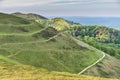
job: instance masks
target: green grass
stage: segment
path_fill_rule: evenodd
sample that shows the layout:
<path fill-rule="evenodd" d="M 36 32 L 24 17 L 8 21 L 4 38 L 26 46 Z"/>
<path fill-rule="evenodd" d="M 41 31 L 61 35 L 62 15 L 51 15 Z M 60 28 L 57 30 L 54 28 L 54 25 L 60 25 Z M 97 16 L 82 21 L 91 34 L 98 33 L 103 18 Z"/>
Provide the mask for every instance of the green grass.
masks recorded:
<path fill-rule="evenodd" d="M 20 64 L 20 63 L 14 60 L 8 58 L 1 55 L 0 56 L 0 61 L 2 61 L 13 64 Z"/>
<path fill-rule="evenodd" d="M 11 55 L 11 52 L 10 52 L 5 49 L 0 49 L 0 55 L 7 56 Z"/>
<path fill-rule="evenodd" d="M 24 64 L 32 65 L 38 67 L 44 68 L 49 70 L 52 71 L 54 70 L 55 71 L 69 72 L 73 73 L 77 73 L 87 66 L 91 64 L 96 61 L 98 57 L 97 55 L 92 53 L 92 51 L 72 51 L 68 50 L 70 51 L 66 50 L 46 50 L 32 51 L 28 50 L 30 51 L 22 51 L 15 55 L 10 58 L 12 58 Z"/>
<path fill-rule="evenodd" d="M 19 24 L 17 25 L 22 24 L 29 24 L 29 21 L 25 20 L 25 19 L 13 16 L 9 14 L 0 13 L 0 23 L 3 24 L 15 24 L 13 25 Z"/>
<path fill-rule="evenodd" d="M 34 41 L 34 42 L 37 41 L 43 41 L 49 39 L 51 37 L 52 37 L 58 33 L 54 28 L 50 27 L 43 29 L 42 30 L 31 33 L 25 34 L 21 33 L 23 34 L 3 34 L 5 35 L 1 34 L 0 37 L 0 44 L 14 43 L 22 43 L 20 42 L 25 43 L 26 43 Z"/>
<path fill-rule="evenodd" d="M 13 53 L 13 55 L 10 55 L 10 59 L 16 60 L 17 61 L 23 64 L 25 64 L 30 65 L 47 69 L 51 71 L 64 71 L 73 73 L 77 73 L 89 65 L 93 63 L 98 59 L 101 57 L 101 53 L 98 51 L 97 53 L 96 50 L 91 49 L 91 50 L 86 48 L 79 45 L 75 42 L 72 39 L 69 35 L 61 33 L 62 34 L 58 34 L 58 36 L 54 38 L 50 39 L 47 41 L 42 41 L 44 42 L 39 41 L 37 42 L 21 43 L 12 43 L 6 44 L 1 46 L 1 48 L 4 48 Z"/>
<path fill-rule="evenodd" d="M 57 71 L 66 72 L 77 73 L 79 72 L 86 67 L 92 64 L 102 56 L 101 52 L 97 50 L 90 47 L 83 47 L 81 46 L 85 44 L 78 45 L 69 34 L 57 31 L 58 30 L 68 29 L 70 27 L 68 23 L 64 20 L 62 20 L 58 18 L 51 20 L 46 23 L 43 22 L 45 21 L 38 22 L 40 23 L 33 21 L 35 20 L 29 20 L 14 16 L 13 15 L 5 14 L 0 13 L 0 60 L 8 63 L 17 64 L 22 63 L 20 64 L 31 65 L 40 68 L 44 68 L 50 71 Z M 47 25 L 51 25 L 51 27 L 50 27 Z"/>

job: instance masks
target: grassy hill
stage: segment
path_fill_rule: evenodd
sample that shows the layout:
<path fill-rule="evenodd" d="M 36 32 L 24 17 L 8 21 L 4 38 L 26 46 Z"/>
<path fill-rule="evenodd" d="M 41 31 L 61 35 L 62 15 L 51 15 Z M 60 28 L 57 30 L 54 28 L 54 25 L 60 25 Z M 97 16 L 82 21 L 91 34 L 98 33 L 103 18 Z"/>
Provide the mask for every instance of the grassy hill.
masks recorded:
<path fill-rule="evenodd" d="M 60 31 L 63 30 L 69 29 L 70 25 L 67 21 L 62 18 L 55 18 L 50 20 L 50 25 L 51 25 L 56 29 Z"/>
<path fill-rule="evenodd" d="M 77 73 L 83 69 L 85 67 L 86 67 L 94 62 L 102 56 L 101 52 L 92 49 L 86 48 L 88 47 L 83 47 L 79 45 L 75 42 L 74 41 L 70 36 L 66 34 L 61 33 L 55 36 L 56 37 L 51 38 L 46 41 L 40 42 L 42 41 L 37 41 L 26 43 L 10 43 L 1 45 L 1 48 L 4 49 L 5 49 L 12 53 L 9 57 L 9 58 L 17 61 L 23 64 L 27 64 L 30 65 L 47 69 L 51 71 L 64 71 L 68 72 Z M 87 56 L 87 60 L 86 58 Z"/>
<path fill-rule="evenodd" d="M 37 31 L 25 34 L 24 33 L 20 33 L 2 34 L 0 36 L 1 36 L 0 41 L 1 41 L 1 45 L 0 47 L 2 51 L 9 52 L 5 54 L 1 52 L 1 56 L 2 54 L 8 57 L 13 60 L 14 60 L 23 64 L 32 65 L 32 66 L 41 67 L 53 71 L 51 70 L 58 71 L 65 71 L 74 73 L 78 73 L 80 71 L 85 67 L 91 64 L 96 61 L 96 60 L 102 56 L 100 53 L 95 50 L 90 49 L 79 45 L 73 40 L 72 39 L 70 35 L 65 33 L 60 33 L 55 29 L 51 27 L 47 27 L 49 28 L 45 28 L 39 32 Z M 57 18 L 51 21 L 56 25 L 57 24 L 62 24 L 62 22 L 65 22 L 64 26 L 65 25 L 69 24 L 63 19 L 57 19 Z M 12 16 L 12 18 L 16 20 L 16 18 L 19 19 L 19 18 L 20 17 Z M 88 59 L 82 58 L 83 57 L 88 57 Z M 11 15 L 5 14 L 4 15 L 10 16 L 11 17 Z M 23 20 L 29 21 L 30 20 L 24 19 Z M 82 63 L 83 60 L 86 63 Z M 74 65 L 72 64 L 70 63 L 74 63 Z M 4 17 L 8 18 L 5 16 L 4 16 Z M 11 22 L 10 22 L 11 24 L 13 23 Z M 35 26 L 34 28 L 36 29 Z M 5 32 L 4 29 L 3 31 Z M 13 19 L 12 21 L 14 21 Z M 32 30 L 31 28 L 30 30 Z M 21 19 L 23 18 L 20 18 Z M 21 25 L 22 27 L 22 24 Z"/>
<path fill-rule="evenodd" d="M 30 22 L 22 18 L 19 18 L 9 14 L 0 13 L 0 23 L 3 24 L 12 24 L 16 25 L 17 23 L 17 25 L 24 24 L 29 24 Z"/>
<path fill-rule="evenodd" d="M 30 14 L 25 14 L 18 12 L 14 13 L 12 13 L 12 15 L 26 19 L 31 20 L 46 19 L 48 19 L 44 17 L 37 14 L 29 13 Z"/>
<path fill-rule="evenodd" d="M 40 30 L 44 27 L 42 26 L 36 22 L 35 21 L 31 21 L 18 17 L 8 14 L 6 14 L 0 13 L 0 34 L 4 34 L 17 33 L 28 33 Z"/>
<path fill-rule="evenodd" d="M 102 53 L 101 51 L 96 49 L 97 47 L 93 45 L 94 47 L 87 45 L 89 44 L 88 42 L 84 43 L 85 42 L 84 38 L 88 41 L 92 42 L 94 40 L 101 43 L 97 43 L 99 44 L 103 44 L 99 41 L 104 41 L 101 39 L 104 39 L 104 33 L 100 39 L 96 38 L 97 36 L 93 39 L 91 39 L 92 35 L 90 33 L 89 35 L 89 39 L 86 39 L 86 35 L 88 35 L 86 31 L 87 30 L 91 32 L 93 32 L 89 30 L 95 28 L 93 27 L 87 29 L 83 27 L 81 28 L 82 25 L 74 23 L 72 23 L 61 18 L 56 18 L 49 20 L 44 17 L 34 14 L 21 14 L 23 13 L 6 14 L 0 13 L 0 65 L 0 74 L 1 74 L 0 78 L 4 80 L 5 79 L 16 79 L 16 78 L 25 80 L 25 78 L 30 79 L 41 79 L 46 80 L 51 79 L 51 80 L 55 79 L 59 79 L 66 80 L 64 79 L 87 80 L 94 80 L 92 79 L 99 80 L 106 80 L 108 79 L 89 77 L 91 76 L 77 75 L 71 73 L 78 73 L 86 67 L 87 67 L 95 62 L 102 57 Z M 110 63 L 110 59 L 113 59 L 115 64 L 119 64 L 119 60 L 115 58 L 108 56 L 107 56 L 105 60 L 102 61 L 102 63 L 97 64 L 94 69 L 97 67 L 96 72 L 97 70 L 98 74 L 94 72 L 93 76 L 94 75 L 106 77 L 112 77 L 112 73 L 113 75 L 114 73 L 113 77 L 117 77 L 115 75 L 119 76 L 119 65 L 111 65 L 113 66 L 108 69 L 114 70 L 109 73 L 111 74 L 105 75 L 110 72 L 105 69 L 105 72 L 103 72 L 104 68 L 103 67 L 108 67 L 108 65 L 112 64 L 112 60 Z M 76 41 L 74 37 L 73 37 L 68 33 L 70 33 L 78 39 L 83 40 L 81 41 Z M 96 33 L 99 32 L 103 31 L 96 28 L 95 27 Z M 92 70 L 91 68 L 90 71 L 86 72 L 87 75 L 87 73 L 91 74 Z M 99 68 L 99 64 L 101 64 L 102 67 Z M 77 33 L 82 33 L 77 35 L 76 36 Z M 119 45 L 116 47 L 119 48 Z M 116 46 L 115 44 L 114 42 L 114 46 Z M 5 73 L 4 75 L 1 73 Z M 97 34 L 101 35 L 100 33 Z M 107 46 L 102 45 L 105 47 Z M 80 38 L 77 37 L 79 36 Z M 114 69 L 111 68 L 113 67 Z"/>

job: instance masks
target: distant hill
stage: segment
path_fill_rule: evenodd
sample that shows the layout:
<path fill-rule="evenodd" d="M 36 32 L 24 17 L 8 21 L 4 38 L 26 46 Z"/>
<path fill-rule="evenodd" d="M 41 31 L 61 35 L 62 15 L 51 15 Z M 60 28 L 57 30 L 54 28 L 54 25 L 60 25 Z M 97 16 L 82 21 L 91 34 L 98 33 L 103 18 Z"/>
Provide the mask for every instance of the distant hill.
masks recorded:
<path fill-rule="evenodd" d="M 12 15 L 26 19 L 31 20 L 46 19 L 48 19 L 44 17 L 37 14 L 29 13 L 30 14 L 25 14 L 18 12 L 14 13 L 12 13 Z"/>
<path fill-rule="evenodd" d="M 54 18 L 48 21 L 48 25 L 52 26 L 59 31 L 65 31 L 69 30 L 73 27 L 80 26 L 81 24 L 70 22 L 72 21 L 68 21 L 62 18 Z"/>
<path fill-rule="evenodd" d="M 70 26 L 68 22 L 65 20 L 61 18 L 53 18 L 55 19 L 51 19 L 50 23 L 51 21 L 51 23 L 54 27 L 55 28 L 58 30 L 60 30 L 69 29 L 69 25 Z"/>
<path fill-rule="evenodd" d="M 37 23 L 38 22 L 32 21 L 18 17 L 14 16 L 10 14 L 8 14 L 0 13 L 0 34 L 4 34 L 15 33 L 28 33 L 37 31 L 42 29 L 44 27 L 42 25 Z"/>
<path fill-rule="evenodd" d="M 25 24 L 29 24 L 30 22 L 25 19 L 21 18 L 8 14 L 0 13 L 0 24 L 12 24 L 17 25 L 15 24 L 19 25 L 22 24 L 20 25 Z"/>

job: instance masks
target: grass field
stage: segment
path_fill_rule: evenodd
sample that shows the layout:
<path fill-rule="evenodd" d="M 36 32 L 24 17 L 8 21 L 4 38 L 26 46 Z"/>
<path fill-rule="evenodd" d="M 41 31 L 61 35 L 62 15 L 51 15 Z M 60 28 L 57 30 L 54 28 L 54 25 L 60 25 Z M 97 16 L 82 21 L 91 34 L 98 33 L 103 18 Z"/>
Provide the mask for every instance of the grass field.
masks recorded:
<path fill-rule="evenodd" d="M 5 49 L 12 53 L 9 57 L 10 58 L 24 64 L 30 65 L 47 69 L 51 71 L 53 70 L 56 71 L 64 71 L 73 73 L 77 73 L 83 69 L 85 67 L 91 64 L 101 57 L 102 56 L 100 52 L 97 52 L 93 50 L 90 50 L 84 47 L 80 46 L 69 37 L 67 35 L 60 33 L 62 34 L 58 34 L 58 36 L 54 38 L 47 41 L 42 41 L 44 42 L 39 41 L 35 42 L 37 41 L 26 43 L 10 43 L 1 45 L 1 48 Z"/>

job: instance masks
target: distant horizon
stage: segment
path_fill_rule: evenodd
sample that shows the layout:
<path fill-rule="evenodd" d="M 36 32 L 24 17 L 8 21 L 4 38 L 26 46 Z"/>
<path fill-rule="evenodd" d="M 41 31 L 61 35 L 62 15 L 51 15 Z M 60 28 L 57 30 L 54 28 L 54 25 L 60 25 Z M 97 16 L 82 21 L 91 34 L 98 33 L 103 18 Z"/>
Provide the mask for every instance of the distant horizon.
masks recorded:
<path fill-rule="evenodd" d="M 77 15 L 44 15 L 43 13 L 43 15 L 39 13 L 31 12 L 0 12 L 1 13 L 9 14 L 16 13 L 31 14 L 35 14 L 40 15 L 46 17 L 102 17 L 100 18 L 104 17 L 102 18 L 107 17 L 105 18 L 109 17 L 108 18 L 110 17 L 111 19 L 111 17 L 115 18 L 113 17 L 117 18 L 118 17 L 119 19 L 120 16 L 91 16 L 85 15 L 87 16 Z"/>
<path fill-rule="evenodd" d="M 44 16 L 51 17 L 120 17 L 120 16 L 95 16 L 83 15 L 46 15 Z M 41 15 L 40 13 L 39 15 Z"/>
<path fill-rule="evenodd" d="M 71 21 L 76 23 L 80 23 L 80 24 L 89 26 L 90 25 L 92 26 L 96 25 L 101 26 L 105 26 L 110 28 L 119 29 L 120 31 L 120 25 L 119 20 L 120 22 L 120 17 L 83 17 L 77 16 L 79 17 L 61 17 L 64 18 L 66 20 Z"/>
<path fill-rule="evenodd" d="M 43 1 L 39 0 L 0 0 L 0 10 L 1 12 L 10 13 L 16 12 L 29 13 L 34 13 L 39 14 L 45 16 L 98 16 L 102 17 L 101 16 L 105 17 L 107 16 L 111 17 L 109 16 L 116 17 L 120 17 L 120 1 L 118 0 L 41 0 Z"/>

